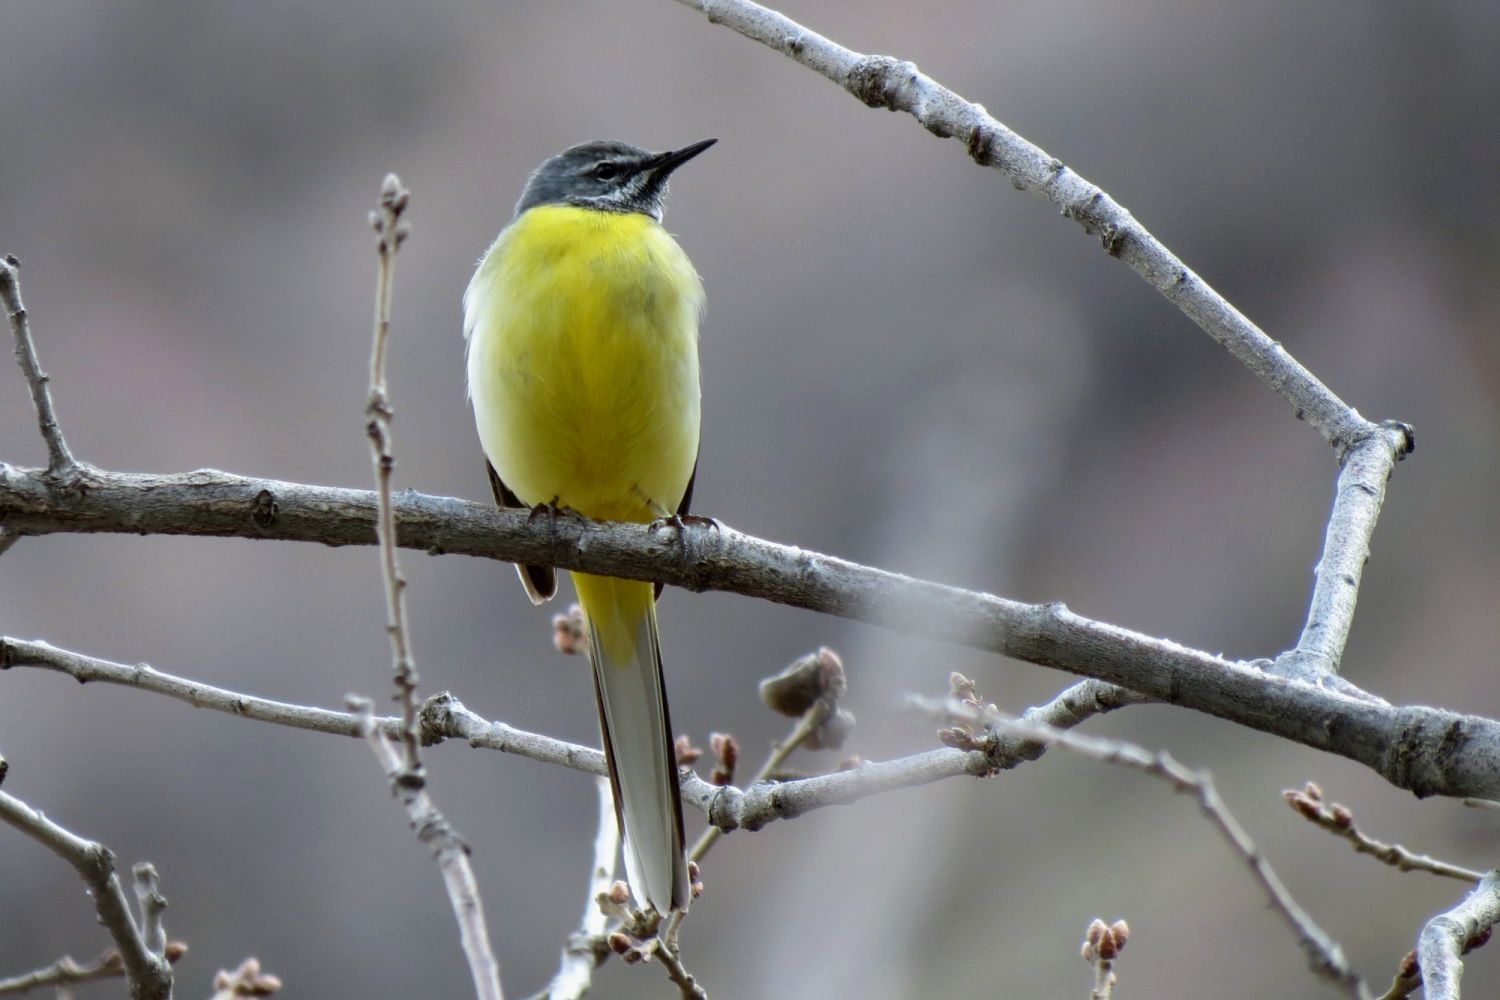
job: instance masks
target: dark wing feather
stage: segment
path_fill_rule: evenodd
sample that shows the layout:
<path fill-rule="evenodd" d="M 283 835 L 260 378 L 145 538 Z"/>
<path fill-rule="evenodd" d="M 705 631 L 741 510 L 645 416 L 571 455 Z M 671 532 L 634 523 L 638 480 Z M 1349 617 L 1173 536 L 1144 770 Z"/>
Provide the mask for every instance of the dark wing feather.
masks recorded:
<path fill-rule="evenodd" d="M 553 567 L 518 564 L 517 568 L 529 596 L 533 602 L 539 604 L 555 596 L 557 588 L 556 573 Z M 486 460 L 486 467 L 496 506 L 527 509 L 526 505 L 505 485 L 492 465 Z"/>
<path fill-rule="evenodd" d="M 695 464 L 690 478 L 680 502 L 674 512 L 679 517 L 686 516 L 690 511 L 690 504 L 694 488 L 699 458 L 695 457 Z M 664 584 L 660 582 L 655 582 L 655 597 L 659 600 L 664 588 Z"/>

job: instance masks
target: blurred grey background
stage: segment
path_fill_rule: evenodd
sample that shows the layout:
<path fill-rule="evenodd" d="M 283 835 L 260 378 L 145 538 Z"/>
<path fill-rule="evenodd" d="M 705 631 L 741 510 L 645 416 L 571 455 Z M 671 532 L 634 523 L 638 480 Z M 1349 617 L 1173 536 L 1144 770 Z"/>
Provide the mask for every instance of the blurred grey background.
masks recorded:
<path fill-rule="evenodd" d="M 358 488 L 370 481 L 362 412 L 374 266 L 366 213 L 391 169 L 413 189 L 413 234 L 398 264 L 392 368 L 399 487 L 485 500 L 489 493 L 462 387 L 459 294 L 535 163 L 570 143 L 615 136 L 659 149 L 714 135 L 721 144 L 677 175 L 667 220 L 705 277 L 704 444 L 696 507 L 753 534 L 1024 600 L 1063 600 L 1080 613 L 1235 656 L 1274 655 L 1299 630 L 1336 471 L 1331 451 L 1283 403 L 1073 224 L 901 116 L 868 110 L 807 70 L 666 0 L 555 3 L 11 2 L 0 6 L 0 249 L 24 258 L 24 293 L 68 437 L 79 457 L 110 469 L 167 472 L 203 467 Z M 1367 416 L 1413 421 L 1420 448 L 1398 471 L 1375 545 L 1345 670 L 1382 696 L 1497 715 L 1497 379 L 1500 7 L 1488 3 L 870 2 L 799 2 L 784 12 L 852 47 L 909 58 L 1113 194 L 1197 270 Z M 1091 916 L 1131 920 L 1122 996 L 1321 996 L 1290 934 L 1191 803 L 1154 780 L 1057 754 L 989 781 L 953 781 L 730 836 L 715 849 L 684 937 L 687 960 L 718 997 L 1082 997 L 1090 984 L 1076 947 Z M 212 971 L 256 954 L 294 996 L 466 996 L 469 983 L 438 876 L 360 743 L 251 724 L 143 694 L 22 669 L 0 676 L 0 749 L 12 763 L 6 788 L 70 827 L 161 869 L 171 934 L 189 941 L 179 995 L 206 995 Z M 348 691 L 386 698 L 388 661 L 374 551 L 227 540 L 64 536 L 24 540 L 0 560 L 0 630 L 272 697 L 336 707 Z M 1462 896 L 1462 886 L 1381 868 L 1290 814 L 1279 791 L 1315 778 L 1376 834 L 1480 868 L 1495 864 L 1496 820 L 1447 801 L 1420 803 L 1356 766 L 1183 711 L 1145 707 L 1091 724 L 1213 770 L 1228 802 L 1313 914 L 1383 984 L 1427 917 Z M 1023 709 L 1071 682 L 1066 675 L 732 596 L 667 593 L 660 611 L 675 723 L 698 741 L 732 730 L 751 765 L 786 727 L 757 704 L 756 679 L 822 643 L 845 655 L 860 723 L 847 750 L 876 759 L 933 745 L 933 725 L 900 709 L 904 691 L 939 692 L 958 668 L 1005 708 Z M 471 843 L 509 993 L 541 987 L 580 911 L 595 810 L 588 777 L 451 745 L 430 752 L 433 793 Z M 573 740 L 597 741 L 586 667 L 551 651 L 549 623 L 502 564 L 407 554 L 415 648 L 427 692 L 448 688 L 485 715 Z M 0 830 L 0 974 L 95 951 L 104 941 L 73 872 L 18 834 Z M 22 465 L 45 461 L 21 376 L 0 377 L 0 457 Z M 661 971 L 609 963 L 596 980 L 602 997 L 668 996 Z M 1500 993 L 1500 960 L 1491 947 L 1469 962 L 1468 996 Z"/>

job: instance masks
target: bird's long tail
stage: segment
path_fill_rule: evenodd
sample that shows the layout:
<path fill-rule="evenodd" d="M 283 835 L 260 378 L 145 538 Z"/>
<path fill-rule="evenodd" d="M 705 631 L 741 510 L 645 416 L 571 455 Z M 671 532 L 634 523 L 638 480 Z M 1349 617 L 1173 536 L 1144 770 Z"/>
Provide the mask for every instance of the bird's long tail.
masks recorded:
<path fill-rule="evenodd" d="M 589 655 L 593 667 L 604 750 L 609 769 L 617 815 L 624 834 L 624 856 L 629 885 L 638 902 L 652 906 L 662 913 L 687 908 L 690 890 L 686 866 L 678 774 L 660 658 L 653 584 L 575 573 L 574 580 L 589 634 Z"/>

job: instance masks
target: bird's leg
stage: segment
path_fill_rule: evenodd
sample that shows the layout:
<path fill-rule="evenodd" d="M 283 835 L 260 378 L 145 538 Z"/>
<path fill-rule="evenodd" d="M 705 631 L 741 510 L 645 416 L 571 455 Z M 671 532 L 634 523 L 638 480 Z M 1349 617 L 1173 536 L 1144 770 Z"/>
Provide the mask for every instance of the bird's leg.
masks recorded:
<path fill-rule="evenodd" d="M 653 533 L 666 527 L 670 527 L 680 532 L 690 525 L 712 529 L 717 532 L 722 529 L 721 523 L 716 519 L 708 516 L 692 514 L 681 515 L 675 512 L 652 521 L 648 526 L 649 530 Z"/>
<path fill-rule="evenodd" d="M 554 496 L 551 500 L 531 506 L 528 516 L 528 523 L 534 522 L 538 517 L 546 516 L 553 524 L 561 516 L 571 516 L 575 518 L 583 517 L 572 509 L 559 504 L 559 498 Z"/>

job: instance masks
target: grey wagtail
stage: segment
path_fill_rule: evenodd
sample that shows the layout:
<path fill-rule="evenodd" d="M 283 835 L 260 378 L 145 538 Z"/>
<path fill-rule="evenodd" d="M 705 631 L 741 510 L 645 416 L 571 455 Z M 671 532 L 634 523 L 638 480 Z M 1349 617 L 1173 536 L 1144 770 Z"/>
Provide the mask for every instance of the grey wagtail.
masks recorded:
<path fill-rule="evenodd" d="M 700 428 L 699 322 L 704 300 L 703 286 L 687 255 L 661 225 L 668 178 L 678 167 L 714 144 L 712 139 L 658 154 L 618 141 L 593 141 L 573 147 L 547 160 L 531 174 L 510 221 L 483 257 L 464 295 L 468 389 L 497 504 L 515 507 L 547 506 L 597 519 L 644 523 L 687 513 L 696 470 Z M 659 586 L 575 572 L 573 578 L 585 619 L 603 743 L 621 829 L 628 882 L 638 903 L 662 913 L 686 909 L 690 898 L 676 760 L 661 667 L 655 602 Z M 556 594 L 553 567 L 518 566 L 522 582 L 535 604 Z"/>

